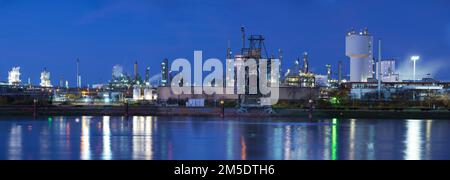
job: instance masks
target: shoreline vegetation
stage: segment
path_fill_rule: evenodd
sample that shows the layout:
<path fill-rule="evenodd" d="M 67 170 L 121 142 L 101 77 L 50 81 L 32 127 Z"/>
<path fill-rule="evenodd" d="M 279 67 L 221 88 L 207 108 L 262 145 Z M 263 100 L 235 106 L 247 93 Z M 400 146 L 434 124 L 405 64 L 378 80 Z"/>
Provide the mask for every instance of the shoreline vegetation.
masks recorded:
<path fill-rule="evenodd" d="M 450 109 L 441 109 L 437 110 L 424 108 L 411 108 L 407 109 L 393 108 L 376 109 L 362 108 L 338 108 L 322 109 L 296 108 L 274 108 L 272 113 L 268 113 L 262 108 L 251 108 L 245 113 L 239 113 L 237 108 L 225 107 L 202 107 L 198 108 L 176 107 L 162 107 L 151 105 L 132 105 L 128 106 L 124 105 L 110 106 L 88 105 L 79 106 L 71 105 L 60 105 L 56 106 L 48 105 L 44 106 L 22 105 L 11 105 L 7 106 L 0 106 L 0 117 L 15 116 L 28 116 L 32 117 L 43 116 L 130 116 L 179 116 L 231 118 L 238 118 L 242 117 L 249 118 L 303 118 L 307 119 L 320 118 L 336 118 L 359 119 L 435 119 L 450 120 Z"/>

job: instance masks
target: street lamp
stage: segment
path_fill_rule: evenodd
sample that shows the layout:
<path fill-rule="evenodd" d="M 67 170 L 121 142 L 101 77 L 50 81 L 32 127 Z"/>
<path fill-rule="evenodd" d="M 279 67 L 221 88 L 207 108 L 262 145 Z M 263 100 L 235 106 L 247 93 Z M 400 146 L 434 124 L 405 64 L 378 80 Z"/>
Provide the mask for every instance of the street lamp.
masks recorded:
<path fill-rule="evenodd" d="M 412 60 L 414 64 L 413 69 L 413 75 L 414 81 L 415 83 L 417 79 L 416 78 L 416 63 L 420 58 L 420 56 L 412 56 L 411 58 L 411 62 Z"/>

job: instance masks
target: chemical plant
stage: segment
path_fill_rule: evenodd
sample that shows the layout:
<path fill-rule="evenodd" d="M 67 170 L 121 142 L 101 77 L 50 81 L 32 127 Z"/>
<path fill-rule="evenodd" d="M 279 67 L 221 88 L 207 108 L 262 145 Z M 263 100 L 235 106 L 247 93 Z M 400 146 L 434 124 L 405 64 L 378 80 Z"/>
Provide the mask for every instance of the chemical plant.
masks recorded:
<path fill-rule="evenodd" d="M 398 73 L 396 69 L 397 61 L 391 58 L 383 58 L 381 40 L 375 45 L 374 38 L 367 28 L 359 32 L 351 28 L 345 36 L 345 43 L 347 60 L 335 60 L 338 65 L 335 70 L 330 64 L 325 64 L 319 68 L 321 72 L 313 72 L 310 63 L 310 54 L 306 52 L 300 54 L 298 59 L 288 60 L 283 57 L 281 48 L 278 51 L 278 55 L 269 55 L 265 43 L 265 37 L 261 35 L 246 35 L 246 29 L 241 27 L 242 45 L 240 53 L 233 55 L 229 44 L 226 51 L 227 59 L 234 59 L 237 64 L 244 63 L 249 59 L 254 59 L 258 62 L 262 59 L 279 59 L 286 69 L 281 69 L 281 77 L 270 77 L 272 81 L 276 81 L 280 86 L 280 98 L 276 108 L 297 108 L 311 109 L 315 108 L 368 107 L 376 108 L 380 106 L 398 108 L 426 107 L 430 109 L 449 108 L 449 82 L 443 82 L 430 78 L 416 79 L 415 62 L 421 58 L 417 56 L 412 57 L 411 65 L 414 69 L 414 78 L 410 80 L 401 80 L 403 75 Z M 239 112 L 244 113 L 250 108 L 262 106 L 258 100 L 262 95 L 250 95 L 250 90 L 259 89 L 259 85 L 246 84 L 244 95 L 174 95 L 171 89 L 172 78 L 176 75 L 169 70 L 170 63 L 168 59 L 161 60 L 161 65 L 152 72 L 158 75 L 152 76 L 150 67 L 146 67 L 144 76 L 139 75 L 139 62 L 134 60 L 133 71 L 130 75 L 125 71 L 122 65 L 113 65 L 111 80 L 104 84 L 99 84 L 86 87 L 82 87 L 82 77 L 80 73 L 81 63 L 80 59 L 76 59 L 76 87 L 69 87 L 69 82 L 62 78 L 56 86 L 52 84 L 50 70 L 44 69 L 40 75 L 40 84 L 35 86 L 31 84 L 30 80 L 25 84 L 21 79 L 21 67 L 14 67 L 9 71 L 7 82 L 0 82 L 1 103 L 11 104 L 38 100 L 42 104 L 61 105 L 106 105 L 110 106 L 128 104 L 148 105 L 160 107 L 176 107 L 180 106 L 193 107 L 218 106 L 221 104 L 236 108 Z M 235 74 L 234 78 L 225 79 L 225 88 L 231 86 L 235 87 L 237 78 Z M 250 78 L 254 73 L 246 71 L 246 78 Z M 374 47 L 378 47 L 378 58 L 374 54 Z M 349 76 L 343 75 L 343 69 L 349 70 Z M 236 72 L 240 70 L 235 68 L 227 70 Z M 267 112 L 272 113 L 270 108 Z"/>

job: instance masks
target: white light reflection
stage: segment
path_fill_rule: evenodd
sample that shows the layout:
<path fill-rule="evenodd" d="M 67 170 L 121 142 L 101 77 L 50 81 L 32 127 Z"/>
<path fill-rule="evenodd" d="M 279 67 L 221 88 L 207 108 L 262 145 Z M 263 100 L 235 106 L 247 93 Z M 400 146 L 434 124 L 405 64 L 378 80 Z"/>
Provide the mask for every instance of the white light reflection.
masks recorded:
<path fill-rule="evenodd" d="M 285 129 L 285 138 L 284 143 L 285 141 L 284 148 L 284 160 L 291 160 L 291 147 L 292 143 L 291 130 L 291 126 L 287 126 Z"/>
<path fill-rule="evenodd" d="M 50 135 L 49 131 L 49 127 L 44 127 L 40 133 L 39 142 L 40 143 L 39 148 L 40 153 L 39 158 L 42 160 L 46 160 L 50 159 L 49 152 L 50 146 L 49 141 Z"/>
<path fill-rule="evenodd" d="M 91 159 L 91 155 L 90 138 L 90 123 L 91 117 L 83 116 L 81 120 L 82 125 L 81 144 L 81 160 L 89 160 Z"/>
<path fill-rule="evenodd" d="M 282 144 L 283 138 L 283 129 L 281 127 L 277 127 L 276 129 L 275 127 L 273 138 L 274 136 L 273 145 L 274 159 L 277 160 L 282 160 L 283 156 L 282 154 L 283 152 L 282 150 L 283 146 L 283 142 Z"/>
<path fill-rule="evenodd" d="M 355 150 L 356 134 L 356 119 L 351 119 L 350 122 L 350 135 L 349 146 L 350 144 L 349 151 L 349 160 L 355 160 Z"/>
<path fill-rule="evenodd" d="M 102 138 L 103 145 L 103 149 L 102 156 L 103 160 L 110 160 L 112 159 L 111 144 L 111 135 L 110 122 L 110 118 L 109 116 L 105 116 L 104 115 L 102 124 L 103 126 L 103 140 Z"/>
<path fill-rule="evenodd" d="M 332 126 L 328 126 L 323 129 L 325 132 L 320 134 L 322 134 L 325 135 L 323 139 L 324 139 L 324 144 L 326 148 L 323 151 L 323 155 L 322 159 L 325 160 L 331 160 L 332 152 L 331 153 L 332 145 L 332 138 L 331 140 L 332 132 Z"/>
<path fill-rule="evenodd" d="M 373 124 L 369 126 L 369 142 L 367 142 L 367 159 L 370 160 L 375 160 L 375 145 L 376 147 L 375 140 L 375 124 L 374 126 Z"/>
<path fill-rule="evenodd" d="M 423 140 L 422 138 L 423 120 L 408 120 L 406 125 L 407 127 L 406 139 L 404 143 L 406 147 L 404 159 L 409 160 L 421 160 L 422 158 L 421 153 L 422 155 L 422 145 L 421 147 Z"/>
<path fill-rule="evenodd" d="M 154 122 L 153 117 L 148 117 L 150 116 L 146 117 L 146 123 L 145 127 L 146 132 L 145 141 L 146 146 L 145 155 L 145 159 L 148 160 L 152 160 L 153 156 L 153 124 Z"/>
<path fill-rule="evenodd" d="M 134 116 L 133 119 L 133 159 L 138 160 L 152 160 L 153 158 L 153 149 L 152 145 L 153 145 L 152 139 L 153 131 L 153 117 L 144 117 Z"/>
<path fill-rule="evenodd" d="M 426 145 L 425 149 L 426 153 L 426 159 L 430 160 L 432 158 L 431 155 L 432 148 L 431 145 L 432 141 L 431 143 L 431 135 L 432 137 L 431 131 L 432 133 L 433 120 L 427 120 L 426 123 Z"/>
<path fill-rule="evenodd" d="M 231 121 L 228 121 L 230 122 L 226 125 L 228 126 L 227 129 L 226 141 L 227 153 L 227 160 L 233 160 L 234 158 L 234 153 L 233 155 L 234 146 L 233 148 L 234 142 L 234 140 L 233 125 Z"/>
<path fill-rule="evenodd" d="M 22 158 L 22 127 L 19 125 L 12 125 L 9 139 L 8 150 L 8 154 L 9 160 L 21 160 Z"/>
<path fill-rule="evenodd" d="M 306 126 L 300 126 L 296 128 L 295 128 L 291 139 L 294 139 L 295 148 L 294 155 L 291 159 L 295 159 L 304 160 L 311 159 L 311 157 L 308 151 L 311 147 L 310 148 L 309 142 L 313 140 L 316 135 L 314 135 L 313 131 Z"/>

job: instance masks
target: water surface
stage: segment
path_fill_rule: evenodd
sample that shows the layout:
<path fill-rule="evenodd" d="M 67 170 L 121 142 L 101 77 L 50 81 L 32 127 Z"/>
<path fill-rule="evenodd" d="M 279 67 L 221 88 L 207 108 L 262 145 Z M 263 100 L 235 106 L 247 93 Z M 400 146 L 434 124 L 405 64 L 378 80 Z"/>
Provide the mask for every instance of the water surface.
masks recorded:
<path fill-rule="evenodd" d="M 0 159 L 23 160 L 159 160 L 355 160 L 396 159 L 450 159 L 450 130 L 450 121 L 442 120 L 376 120 L 330 119 L 311 120 L 303 119 L 237 119 L 174 117 L 131 117 L 127 120 L 123 117 L 51 117 L 43 119 L 5 118 L 0 118 Z"/>

